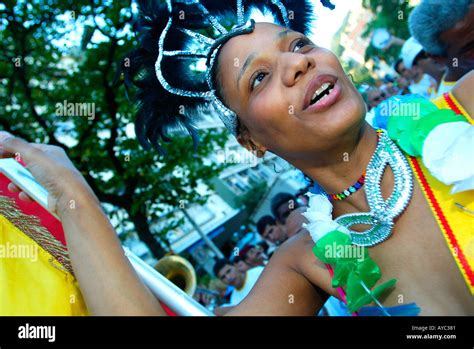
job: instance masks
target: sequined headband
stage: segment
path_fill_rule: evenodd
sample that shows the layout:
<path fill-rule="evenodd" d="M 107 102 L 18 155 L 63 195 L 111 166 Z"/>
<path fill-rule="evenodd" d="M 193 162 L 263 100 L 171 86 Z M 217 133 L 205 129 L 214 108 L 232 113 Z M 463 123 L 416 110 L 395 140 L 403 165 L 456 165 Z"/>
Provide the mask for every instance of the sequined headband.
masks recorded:
<path fill-rule="evenodd" d="M 244 0 L 236 0 L 236 22 L 230 30 L 226 29 L 223 24 L 218 21 L 199 0 L 166 0 L 167 7 L 169 14 L 169 19 L 159 38 L 158 56 L 155 65 L 156 76 L 164 89 L 171 93 L 179 96 L 205 99 L 213 105 L 225 126 L 233 135 L 237 135 L 237 129 L 238 125 L 237 116 L 233 111 L 226 107 L 217 95 L 217 91 L 213 81 L 213 70 L 219 50 L 227 41 L 236 36 L 253 32 L 255 25 L 254 20 L 246 21 L 244 4 Z M 164 57 L 172 57 L 180 59 L 195 60 L 206 59 L 206 69 L 205 74 L 206 90 L 190 90 L 177 87 L 170 84 L 164 76 L 162 66 Z M 200 13 L 207 21 L 216 34 L 215 37 L 209 37 L 195 30 L 183 26 L 179 26 L 173 23 L 173 13 L 175 5 L 186 6 L 192 6 L 197 9 Z M 183 33 L 198 44 L 191 50 L 165 50 L 165 41 L 167 36 L 171 29 L 179 31 Z M 271 0 L 271 4 L 278 10 L 283 23 L 279 23 L 289 28 L 288 11 L 281 1 L 277 0 Z M 327 0 L 322 0 L 323 4 L 328 2 L 332 6 Z"/>

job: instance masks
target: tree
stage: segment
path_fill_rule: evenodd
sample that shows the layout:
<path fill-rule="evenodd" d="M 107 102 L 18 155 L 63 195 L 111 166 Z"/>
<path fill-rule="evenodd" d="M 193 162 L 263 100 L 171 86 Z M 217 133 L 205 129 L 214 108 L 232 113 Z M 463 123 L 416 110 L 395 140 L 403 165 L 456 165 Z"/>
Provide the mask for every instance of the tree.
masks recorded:
<path fill-rule="evenodd" d="M 89 1 L 36 1 L 7 0 L 4 6 L 0 5 L 1 46 L 0 79 L 0 127 L 30 141 L 52 144 L 63 147 L 101 201 L 111 205 L 110 215 L 117 217 L 119 212 L 126 212 L 128 220 L 119 222 L 117 228 L 123 228 L 131 221 L 140 239 L 145 242 L 157 259 L 165 253 L 159 241 L 165 239 L 163 232 L 153 232 L 149 223 L 174 206 L 205 203 L 207 196 L 200 196 L 193 190 L 200 182 L 212 187 L 210 180 L 219 173 L 224 165 L 203 161 L 218 147 L 222 147 L 228 138 L 218 129 L 202 131 L 200 144 L 195 153 L 189 139 L 178 134 L 172 143 L 165 147 L 168 154 L 165 159 L 154 151 L 144 151 L 134 138 L 132 130 L 134 108 L 127 99 L 120 79 L 114 84 L 116 71 L 123 58 L 136 44 L 131 28 L 132 16 L 131 1 L 122 0 L 114 1 L 101 0 Z M 82 41 L 70 47 L 70 35 L 79 32 L 78 28 L 83 28 Z"/>
<path fill-rule="evenodd" d="M 410 34 L 408 26 L 408 17 L 413 8 L 407 0 L 363 0 L 362 4 L 364 8 L 371 10 L 375 15 L 372 20 L 368 23 L 363 36 L 368 37 L 375 29 L 384 28 L 388 30 L 392 35 L 405 40 L 409 38 Z M 394 62 L 400 54 L 401 47 L 393 45 L 388 50 L 379 50 L 371 45 L 366 49 L 365 59 L 367 60 L 371 57 L 379 57 L 387 62 Z"/>

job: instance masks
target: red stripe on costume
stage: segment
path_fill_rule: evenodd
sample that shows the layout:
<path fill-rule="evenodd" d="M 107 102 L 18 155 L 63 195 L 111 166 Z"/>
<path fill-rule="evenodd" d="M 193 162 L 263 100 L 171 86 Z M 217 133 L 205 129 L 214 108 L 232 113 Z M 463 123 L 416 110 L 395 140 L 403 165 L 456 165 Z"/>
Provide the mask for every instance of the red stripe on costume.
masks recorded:
<path fill-rule="evenodd" d="M 452 110 L 457 114 L 463 114 L 461 110 L 458 107 L 449 94 L 450 93 L 444 93 L 443 96 L 446 102 L 450 108 Z"/>
<path fill-rule="evenodd" d="M 36 202 L 27 202 L 23 200 L 19 199 L 19 193 L 13 193 L 8 190 L 8 185 L 11 181 L 7 177 L 0 173 L 0 195 L 12 198 L 14 199 L 17 206 L 21 211 L 23 213 L 30 216 L 36 216 L 40 221 L 41 226 L 45 227 L 51 234 L 53 236 L 65 246 L 66 246 L 66 242 L 61 222 L 57 219 L 49 212 Z"/>
<path fill-rule="evenodd" d="M 458 252 L 456 254 L 465 272 L 469 279 L 470 284 L 474 286 L 474 275 L 473 271 L 470 267 L 462 250 L 459 245 L 457 240 L 440 206 L 436 199 L 419 164 L 417 159 L 414 157 L 409 157 L 418 178 L 419 178 L 424 190 L 427 195 L 438 218 L 441 223 L 443 229 L 448 237 L 452 247 Z"/>

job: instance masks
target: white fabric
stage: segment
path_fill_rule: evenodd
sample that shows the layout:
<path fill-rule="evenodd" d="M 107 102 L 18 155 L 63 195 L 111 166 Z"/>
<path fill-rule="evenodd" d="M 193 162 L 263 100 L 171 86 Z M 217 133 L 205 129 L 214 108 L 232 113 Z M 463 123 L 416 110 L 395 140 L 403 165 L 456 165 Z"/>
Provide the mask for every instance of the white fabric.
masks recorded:
<path fill-rule="evenodd" d="M 309 223 L 303 223 L 303 227 L 307 229 L 315 243 L 325 235 L 332 231 L 337 230 L 348 235 L 351 233 L 344 227 L 335 222 L 332 218 L 332 211 L 333 207 L 326 195 L 318 194 L 314 194 L 309 192 L 305 195 L 309 196 L 309 200 L 306 212 L 302 215 L 308 219 Z"/>
<path fill-rule="evenodd" d="M 455 193 L 474 189 L 474 163 L 473 159 L 474 141 L 474 126 L 464 122 L 452 122 L 439 125 L 430 132 L 424 142 L 422 152 L 422 158 L 423 162 L 433 176 L 442 182 L 448 185 L 453 185 L 451 193 Z"/>
<path fill-rule="evenodd" d="M 422 45 L 413 37 L 411 37 L 402 45 L 401 55 L 403 59 L 404 64 L 407 69 L 411 69 L 413 66 L 414 60 L 416 57 L 423 49 Z"/>
<path fill-rule="evenodd" d="M 234 306 L 240 303 L 250 292 L 254 286 L 264 269 L 261 265 L 250 269 L 246 272 L 246 278 L 243 287 L 239 290 L 235 288 L 232 292 L 230 299 L 230 305 Z"/>
<path fill-rule="evenodd" d="M 436 81 L 434 78 L 427 74 L 423 74 L 423 76 L 421 80 L 417 83 L 412 83 L 409 87 L 410 92 L 413 94 L 418 94 L 428 99 L 431 99 L 435 97 L 437 93 L 436 88 Z"/>

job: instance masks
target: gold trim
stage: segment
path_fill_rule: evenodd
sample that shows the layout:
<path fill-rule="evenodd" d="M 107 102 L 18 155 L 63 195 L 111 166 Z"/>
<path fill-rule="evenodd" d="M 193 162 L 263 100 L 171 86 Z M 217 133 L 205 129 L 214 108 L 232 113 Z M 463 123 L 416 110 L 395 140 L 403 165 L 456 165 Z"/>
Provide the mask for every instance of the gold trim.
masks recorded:
<path fill-rule="evenodd" d="M 53 256 L 66 271 L 74 275 L 72 267 L 66 247 L 51 234 L 45 227 L 41 226 L 40 221 L 37 217 L 25 214 L 17 206 L 14 199 L 0 195 L 0 215 L 4 216 L 11 223 L 22 232 L 33 240 L 42 248 Z"/>

